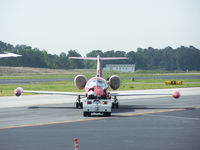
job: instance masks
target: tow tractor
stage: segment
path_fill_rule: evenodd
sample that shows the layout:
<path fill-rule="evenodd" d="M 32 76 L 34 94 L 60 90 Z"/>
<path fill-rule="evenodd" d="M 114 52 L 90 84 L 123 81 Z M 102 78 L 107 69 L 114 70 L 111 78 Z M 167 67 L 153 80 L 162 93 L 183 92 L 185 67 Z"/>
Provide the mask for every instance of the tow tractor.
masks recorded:
<path fill-rule="evenodd" d="M 91 113 L 99 113 L 104 115 L 102 116 L 111 116 L 111 111 L 112 103 L 110 99 L 88 99 L 87 97 L 83 99 L 83 116 L 91 116 Z"/>

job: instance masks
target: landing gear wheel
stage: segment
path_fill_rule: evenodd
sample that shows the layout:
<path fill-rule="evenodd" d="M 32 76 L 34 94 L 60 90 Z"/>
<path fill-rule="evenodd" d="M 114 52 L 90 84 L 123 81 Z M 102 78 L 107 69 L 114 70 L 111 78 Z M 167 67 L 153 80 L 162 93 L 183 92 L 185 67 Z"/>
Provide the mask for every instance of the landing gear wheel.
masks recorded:
<path fill-rule="evenodd" d="M 76 103 L 76 107 L 78 110 L 79 106 L 79 103 L 77 101 Z"/>
<path fill-rule="evenodd" d="M 115 103 L 113 102 L 112 104 L 112 108 L 114 108 L 118 109 L 119 105 L 119 103 Z"/>
<path fill-rule="evenodd" d="M 80 102 L 80 105 L 79 105 L 82 110 L 83 107 L 83 102 Z"/>
<path fill-rule="evenodd" d="M 115 106 L 115 103 L 113 101 L 112 103 L 112 107 L 114 110 Z"/>
<path fill-rule="evenodd" d="M 76 101 L 76 107 L 77 109 L 80 108 L 82 109 L 83 107 L 83 102 L 82 104 L 81 99 L 79 95 Z"/>
<path fill-rule="evenodd" d="M 116 109 L 118 109 L 119 105 L 118 101 L 115 105 Z"/>
<path fill-rule="evenodd" d="M 112 104 L 112 108 L 114 108 L 118 109 L 119 105 L 119 102 L 117 98 L 116 99 L 116 95 L 114 98 L 114 102 Z"/>

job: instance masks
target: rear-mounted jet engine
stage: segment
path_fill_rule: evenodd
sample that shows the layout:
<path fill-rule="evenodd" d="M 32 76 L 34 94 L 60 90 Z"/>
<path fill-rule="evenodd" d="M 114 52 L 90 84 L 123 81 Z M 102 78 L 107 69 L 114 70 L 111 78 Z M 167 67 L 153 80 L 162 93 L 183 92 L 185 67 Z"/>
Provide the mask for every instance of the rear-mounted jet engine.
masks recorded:
<path fill-rule="evenodd" d="M 109 79 L 109 83 L 110 87 L 114 90 L 117 90 L 120 86 L 120 84 L 121 82 L 119 77 L 115 75 L 111 76 Z"/>
<path fill-rule="evenodd" d="M 77 88 L 79 89 L 83 89 L 85 86 L 87 82 L 87 80 L 85 76 L 83 75 L 77 75 L 74 79 L 74 83 Z"/>

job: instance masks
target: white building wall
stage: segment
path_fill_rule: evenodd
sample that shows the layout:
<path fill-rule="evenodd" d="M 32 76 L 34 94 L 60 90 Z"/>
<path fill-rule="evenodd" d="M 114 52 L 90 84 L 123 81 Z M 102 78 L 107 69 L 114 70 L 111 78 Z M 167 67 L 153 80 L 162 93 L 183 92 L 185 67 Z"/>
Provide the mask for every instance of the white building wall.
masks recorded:
<path fill-rule="evenodd" d="M 129 72 L 135 72 L 135 64 L 107 64 L 105 68 L 102 69 L 105 70 L 116 71 Z"/>

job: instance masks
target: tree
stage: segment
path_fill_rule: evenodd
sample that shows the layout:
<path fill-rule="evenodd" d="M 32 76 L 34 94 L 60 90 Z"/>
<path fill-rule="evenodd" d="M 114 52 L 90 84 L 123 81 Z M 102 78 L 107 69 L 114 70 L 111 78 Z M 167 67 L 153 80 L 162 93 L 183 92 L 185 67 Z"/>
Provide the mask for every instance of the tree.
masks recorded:
<path fill-rule="evenodd" d="M 65 69 L 69 69 L 70 68 L 70 64 L 69 60 L 67 56 L 63 51 L 60 55 L 59 60 L 59 65 L 60 67 L 58 68 Z"/>
<path fill-rule="evenodd" d="M 124 57 L 126 56 L 130 59 L 126 60 L 110 60 L 101 62 L 103 67 L 106 64 L 121 64 L 125 63 L 132 64 L 136 64 L 137 69 L 144 69 L 142 70 L 149 69 L 147 70 L 154 69 L 177 70 L 177 69 L 182 70 L 200 70 L 200 62 L 199 64 L 200 56 L 200 50 L 192 46 L 186 47 L 182 46 L 175 49 L 169 46 L 162 49 L 156 49 L 149 47 L 145 49 L 139 47 L 136 52 L 132 51 L 127 53 L 123 51 L 116 51 L 112 50 L 104 52 L 100 50 L 94 50 L 90 52 L 85 56 L 90 57 L 96 57 L 98 54 L 102 57 Z M 14 46 L 10 44 L 0 41 L 0 53 L 11 52 L 22 55 L 22 57 L 14 58 L 8 58 L 0 59 L 0 66 L 18 66 L 33 67 L 37 67 L 57 69 L 65 69 L 88 68 L 96 68 L 96 64 L 94 61 L 86 60 L 69 60 L 69 56 L 80 57 L 82 56 L 74 50 L 70 50 L 67 55 L 63 52 L 59 55 L 48 54 L 47 51 L 43 50 L 42 51 L 37 48 L 33 48 L 30 46 L 22 45 L 18 45 Z"/>
<path fill-rule="evenodd" d="M 84 68 L 84 65 L 83 60 L 76 60 L 70 59 L 69 61 L 70 67 L 68 68 L 73 69 L 79 69 Z M 70 50 L 68 53 L 67 57 L 69 58 L 70 57 L 81 57 L 81 55 L 74 50 Z"/>
<path fill-rule="evenodd" d="M 90 57 L 97 57 L 98 55 L 102 57 L 104 56 L 104 53 L 100 50 L 94 50 L 90 52 L 85 56 Z"/>

